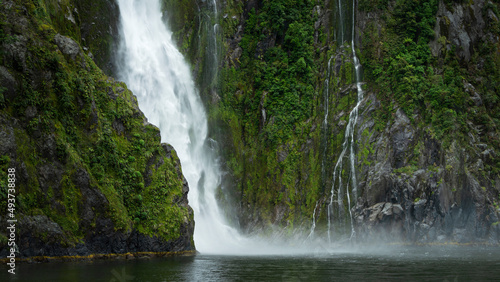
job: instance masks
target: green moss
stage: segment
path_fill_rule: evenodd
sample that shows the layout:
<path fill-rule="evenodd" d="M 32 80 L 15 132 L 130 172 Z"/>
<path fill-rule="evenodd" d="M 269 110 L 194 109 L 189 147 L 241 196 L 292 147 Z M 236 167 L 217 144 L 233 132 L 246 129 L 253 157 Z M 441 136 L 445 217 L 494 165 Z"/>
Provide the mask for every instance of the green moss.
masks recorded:
<path fill-rule="evenodd" d="M 182 179 L 177 168 L 179 161 L 173 150 L 169 157 L 160 144 L 160 136 L 157 128 L 150 125 L 144 127 L 144 116 L 137 109 L 137 100 L 123 83 L 119 83 L 106 76 L 86 54 L 79 54 L 74 60 L 60 52 L 54 42 L 55 33 L 70 35 L 79 42 L 78 29 L 66 25 L 65 12 L 75 7 L 73 1 L 25 1 L 14 4 L 17 8 L 2 10 L 1 14 L 11 18 L 28 17 L 28 25 L 23 35 L 29 39 L 25 58 L 28 71 L 8 65 L 8 69 L 20 82 L 20 91 L 8 101 L 11 108 L 0 108 L 0 116 L 15 119 L 14 133 L 17 146 L 16 151 L 0 157 L 0 208 L 5 205 L 6 178 L 4 174 L 7 167 L 14 164 L 26 177 L 20 177 L 17 183 L 19 215 L 45 215 L 64 229 L 66 241 L 60 243 L 70 246 L 82 241 L 91 228 L 95 228 L 95 222 L 82 222 L 82 205 L 89 204 L 83 195 L 83 189 L 92 189 L 106 197 L 98 206 L 91 206 L 95 216 L 112 218 L 115 230 L 128 232 L 135 226 L 143 233 L 151 236 L 156 235 L 168 240 L 176 240 L 180 235 L 181 225 L 190 220 L 188 210 L 180 205 L 179 200 L 182 195 Z M 76 172 L 88 174 L 88 187 L 76 186 Z M 61 175 L 59 180 L 51 175 L 48 180 L 41 175 L 42 167 L 55 175 Z M 45 149 L 43 143 L 52 138 L 56 143 Z M 14 14 L 23 7 L 27 7 L 30 14 Z M 113 123 L 122 123 L 124 129 L 120 132 L 114 128 Z M 118 96 L 114 99 L 110 99 L 110 94 Z M 47 234 L 39 234 L 43 240 Z M 13 30 L 5 30 L 8 35 Z M 28 119 L 26 112 L 32 113 Z"/>
<path fill-rule="evenodd" d="M 394 173 L 400 174 L 402 173 L 407 175 L 411 175 L 418 170 L 418 167 L 415 165 L 407 165 L 407 166 L 399 168 L 394 170 Z"/>

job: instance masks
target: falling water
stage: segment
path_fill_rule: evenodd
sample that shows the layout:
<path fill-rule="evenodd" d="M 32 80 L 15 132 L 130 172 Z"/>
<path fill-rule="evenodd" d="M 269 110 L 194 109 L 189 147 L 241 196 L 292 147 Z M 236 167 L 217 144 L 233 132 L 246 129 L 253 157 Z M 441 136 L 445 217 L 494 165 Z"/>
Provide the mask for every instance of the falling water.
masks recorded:
<path fill-rule="evenodd" d="M 353 60 L 355 68 L 355 76 L 357 91 L 357 103 L 353 111 L 355 111 L 354 123 L 353 128 L 357 122 L 358 117 L 358 113 L 360 104 L 364 97 L 364 92 L 362 88 L 361 65 L 355 51 L 355 5 L 356 1 L 353 0 L 352 28 L 352 37 L 351 44 Z M 354 130 L 351 134 L 350 153 L 351 173 L 353 184 L 352 190 L 354 195 L 357 196 L 357 183 L 355 169 L 354 142 Z M 349 209 L 350 213 L 352 211 Z M 351 218 L 352 220 L 352 213 Z"/>
<path fill-rule="evenodd" d="M 336 40 L 340 43 L 339 46 L 344 43 L 344 28 L 343 26 L 344 22 L 343 16 L 342 5 L 341 0 L 338 0 L 338 3 L 339 19 L 340 37 L 339 40 Z"/>
<path fill-rule="evenodd" d="M 330 222 L 332 221 L 333 213 L 333 199 L 335 192 L 337 195 L 337 201 L 339 212 L 339 218 L 343 218 L 342 210 L 344 210 L 343 195 L 345 194 L 347 198 L 347 203 L 349 214 L 351 230 L 351 238 L 355 235 L 351 206 L 351 197 L 349 189 L 349 181 L 347 184 L 344 192 L 343 188 L 342 177 L 343 164 L 347 151 L 349 151 L 350 172 L 351 180 L 352 192 L 355 197 L 357 196 L 357 183 L 355 171 L 354 137 L 354 131 L 358 116 L 358 110 L 363 97 L 363 93 L 361 81 L 361 66 L 357 57 L 354 44 L 355 38 L 355 0 L 353 0 L 352 31 L 351 47 L 352 51 L 353 61 L 355 69 L 355 76 L 357 91 L 357 103 L 349 115 L 349 120 L 345 132 L 344 141 L 342 145 L 342 151 L 334 168 L 330 201 L 328 208 L 328 238 L 331 242 L 330 233 Z M 335 183 L 338 176 L 338 181 L 337 190 L 335 190 Z M 341 5 L 340 0 L 339 1 L 339 8 Z"/>
<path fill-rule="evenodd" d="M 139 105 L 151 123 L 159 126 L 163 142 L 168 142 L 175 148 L 180 159 L 183 173 L 190 186 L 189 202 L 194 211 L 195 223 L 194 238 L 197 250 L 203 253 L 232 254 L 275 254 L 309 252 L 308 249 L 291 248 L 287 245 L 267 241 L 260 237 L 252 238 L 243 236 L 235 229 L 227 224 L 218 206 L 215 196 L 217 188 L 221 185 L 220 172 L 213 148 L 217 147 L 211 139 L 207 138 L 207 117 L 187 64 L 182 55 L 177 49 L 172 39 L 172 33 L 163 22 L 159 1 L 148 0 L 118 0 L 121 16 L 121 38 L 119 59 L 121 63 L 119 76 L 137 96 Z"/>
<path fill-rule="evenodd" d="M 331 71 L 331 62 L 334 57 L 332 55 L 328 61 L 325 82 L 325 88 L 324 111 L 325 113 L 323 123 L 323 148 L 322 167 L 321 165 L 322 173 L 323 178 L 326 173 L 326 167 L 325 163 L 328 144 L 328 133 L 327 135 L 328 127 L 329 105 L 329 90 Z M 330 234 L 331 224 L 330 220 L 328 220 L 328 239 L 330 242 Z M 328 215 L 328 219 L 330 219 L 331 213 L 330 207 L 327 210 Z M 314 225 L 315 228 L 315 222 Z"/>
<path fill-rule="evenodd" d="M 136 95 L 140 106 L 151 123 L 160 127 L 162 142 L 167 142 L 174 146 L 181 161 L 183 173 L 190 186 L 189 201 L 194 210 L 195 220 L 195 228 L 194 237 L 197 249 L 201 252 L 232 252 L 240 243 L 240 236 L 236 230 L 227 225 L 220 212 L 215 197 L 215 190 L 220 184 L 220 172 L 207 139 L 207 121 L 206 114 L 191 76 L 191 72 L 181 53 L 177 49 L 172 39 L 172 32 L 164 25 L 159 1 L 118 0 L 121 16 L 121 35 L 120 58 L 122 63 L 120 77 Z"/>
<path fill-rule="evenodd" d="M 333 55 L 329 60 L 327 66 L 327 70 L 325 82 L 325 93 L 324 108 L 325 114 L 323 124 L 325 127 L 328 125 L 329 105 L 329 81 L 331 73 L 331 60 L 333 59 Z"/>
<path fill-rule="evenodd" d="M 207 3 L 210 10 L 210 12 L 206 14 L 208 18 L 207 22 L 208 43 L 205 56 L 209 56 L 207 63 L 208 65 L 205 71 L 208 76 L 208 82 L 211 86 L 212 92 L 216 91 L 216 86 L 218 78 L 219 60 L 219 50 L 218 41 L 219 31 L 218 12 L 217 1 L 213 0 Z"/>
<path fill-rule="evenodd" d="M 315 207 L 314 211 L 313 212 L 312 220 L 312 224 L 309 235 L 308 236 L 306 239 L 306 241 L 312 239 L 313 237 L 316 225 L 316 211 L 318 207 L 319 203 L 319 201 L 317 201 Z"/>

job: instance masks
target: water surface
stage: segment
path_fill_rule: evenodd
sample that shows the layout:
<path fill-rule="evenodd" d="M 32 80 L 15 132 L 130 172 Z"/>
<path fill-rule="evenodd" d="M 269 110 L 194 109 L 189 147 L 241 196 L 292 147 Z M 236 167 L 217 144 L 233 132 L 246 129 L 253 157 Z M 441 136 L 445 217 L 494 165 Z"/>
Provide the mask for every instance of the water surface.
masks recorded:
<path fill-rule="evenodd" d="M 247 256 L 199 255 L 192 257 L 183 257 L 159 259 L 144 259 L 121 261 L 105 261 L 70 263 L 54 263 L 22 264 L 17 267 L 17 274 L 13 276 L 7 273 L 7 267 L 1 267 L 0 281 L 182 281 L 350 281 L 373 280 L 438 281 L 500 281 L 500 247 L 436 246 L 398 246 L 382 246 L 378 248 L 342 250 L 316 250 L 311 254 L 264 255 Z"/>

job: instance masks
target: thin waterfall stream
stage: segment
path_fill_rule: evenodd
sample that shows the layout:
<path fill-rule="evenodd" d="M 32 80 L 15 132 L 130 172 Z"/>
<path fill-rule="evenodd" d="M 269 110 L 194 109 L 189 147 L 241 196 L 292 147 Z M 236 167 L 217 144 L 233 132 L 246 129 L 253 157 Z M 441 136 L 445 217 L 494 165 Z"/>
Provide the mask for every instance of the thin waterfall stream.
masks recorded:
<path fill-rule="evenodd" d="M 342 150 L 335 165 L 332 180 L 332 186 L 330 194 L 330 202 L 328 206 L 328 239 L 331 243 L 331 224 L 333 220 L 333 213 L 334 195 L 337 195 L 337 201 L 339 213 L 339 221 L 344 217 L 343 210 L 345 209 L 344 204 L 344 193 L 347 200 L 347 208 L 349 213 L 350 229 L 350 238 L 355 237 L 354 223 L 351 208 L 351 192 L 356 200 L 357 194 L 357 184 L 355 168 L 355 157 L 354 146 L 355 128 L 357 121 L 359 107 L 364 95 L 361 80 L 361 66 L 357 57 L 355 49 L 355 9 L 356 1 L 353 0 L 352 13 L 352 23 L 351 46 L 355 75 L 355 79 L 357 94 L 357 103 L 350 113 L 348 122 L 345 131 L 344 140 L 342 144 Z M 344 158 L 347 152 L 349 153 L 348 157 L 350 166 L 350 176 L 344 188 L 343 183 L 342 174 L 344 163 Z M 343 23 L 344 16 L 342 13 L 342 1 L 338 0 L 339 19 Z M 351 191 L 349 191 L 349 183 L 351 183 Z M 345 42 L 341 41 L 340 46 Z M 343 29 L 341 33 L 343 36 Z M 338 181 L 337 185 L 334 184 Z"/>

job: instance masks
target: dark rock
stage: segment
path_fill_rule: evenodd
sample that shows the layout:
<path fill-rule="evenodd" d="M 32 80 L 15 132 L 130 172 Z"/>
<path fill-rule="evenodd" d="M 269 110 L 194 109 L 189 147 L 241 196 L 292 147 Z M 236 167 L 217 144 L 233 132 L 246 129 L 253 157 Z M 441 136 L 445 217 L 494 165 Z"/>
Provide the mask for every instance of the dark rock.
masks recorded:
<path fill-rule="evenodd" d="M 42 137 L 39 143 L 39 147 L 41 155 L 45 158 L 49 160 L 53 161 L 57 159 L 57 145 L 54 134 L 49 134 L 42 136 Z"/>
<path fill-rule="evenodd" d="M 289 152 L 288 153 L 288 149 L 284 147 L 281 147 L 281 149 L 277 150 L 277 155 L 278 163 L 280 163 L 286 160 L 287 157 Z"/>
<path fill-rule="evenodd" d="M 357 212 L 357 224 L 358 228 L 357 232 L 358 236 L 362 239 L 387 241 L 396 238 L 403 238 L 404 231 L 403 226 L 405 215 L 401 206 L 386 202 L 381 202 L 361 210 Z"/>
<path fill-rule="evenodd" d="M 38 174 L 38 181 L 41 189 L 46 195 L 50 189 L 53 191 L 55 197 L 61 199 L 63 195 L 62 194 L 60 188 L 60 184 L 62 177 L 63 173 L 63 169 L 56 163 L 47 163 L 42 165 L 37 168 Z M 54 198 L 49 200 L 55 200 Z"/>
<path fill-rule="evenodd" d="M 123 135 L 123 134 L 125 131 L 125 127 L 122 121 L 120 121 L 122 120 L 117 118 L 117 119 L 114 120 L 112 124 L 113 129 L 117 132 L 118 135 Z"/>
<path fill-rule="evenodd" d="M 425 199 L 420 199 L 419 201 L 415 203 L 414 208 L 414 215 L 417 221 L 421 221 L 424 219 L 426 207 L 427 200 Z"/>
<path fill-rule="evenodd" d="M 0 144 L 2 144 L 0 147 L 0 155 L 8 155 L 12 156 L 15 155 L 17 147 L 16 141 L 14 133 L 14 129 L 11 125 L 12 121 L 5 120 L 1 115 L 0 117 Z"/>
<path fill-rule="evenodd" d="M 74 61 L 77 57 L 82 55 L 79 44 L 77 42 L 70 38 L 59 34 L 55 34 L 54 40 L 56 44 L 59 48 L 62 53 L 69 56 Z"/>
<path fill-rule="evenodd" d="M 378 202 L 385 201 L 387 193 L 391 190 L 393 186 L 393 182 L 390 176 L 389 177 L 389 172 L 388 167 L 383 167 L 370 179 L 372 184 L 367 186 L 365 191 L 364 198 L 366 202 L 369 206 L 373 205 Z"/>
<path fill-rule="evenodd" d="M 76 187 L 78 187 L 81 193 L 82 197 L 82 201 L 79 206 L 79 216 L 81 219 L 81 224 L 85 226 L 90 224 L 94 218 L 94 212 L 99 212 L 104 213 L 107 209 L 108 205 L 108 201 L 101 191 L 92 186 L 90 182 L 90 177 L 87 171 L 83 169 L 79 169 L 73 176 L 73 181 Z"/>
<path fill-rule="evenodd" d="M 117 100 L 115 99 L 119 96 L 114 92 L 112 87 L 109 87 L 108 90 L 107 95 L 108 93 L 109 98 L 112 100 Z"/>
<path fill-rule="evenodd" d="M 434 31 L 436 35 L 434 40 L 430 44 L 433 55 L 438 57 L 440 48 L 439 38 L 443 36 L 452 44 L 445 44 L 448 50 L 452 48 L 452 45 L 457 47 L 457 54 L 466 62 L 470 60 L 474 48 L 479 42 L 481 40 L 485 38 L 485 28 L 486 24 L 483 16 L 483 12 L 486 1 L 481 0 L 479 1 L 474 1 L 469 5 L 465 5 L 458 3 L 454 3 L 451 11 L 447 10 L 446 6 L 443 1 L 439 1 L 439 7 L 437 15 L 437 19 Z"/>
<path fill-rule="evenodd" d="M 491 149 L 488 149 L 480 153 L 481 158 L 485 163 L 489 164 L 493 164 L 494 161 L 496 157 L 496 155 L 495 151 Z"/>
<path fill-rule="evenodd" d="M 8 65 L 12 65 L 16 70 L 21 71 L 27 71 L 26 60 L 27 45 L 27 41 L 26 37 L 22 35 L 17 35 L 15 41 L 10 43 L 6 44 L 5 49 L 7 51 L 6 56 L 6 60 Z"/>
<path fill-rule="evenodd" d="M 239 61 L 239 59 L 241 56 L 243 52 L 242 48 L 238 46 L 238 47 L 234 49 L 230 56 L 231 61 L 234 65 L 235 63 L 235 62 Z"/>
<path fill-rule="evenodd" d="M 18 256 L 23 257 L 51 255 L 60 255 L 58 256 L 69 254 L 59 242 L 65 242 L 67 239 L 63 231 L 59 225 L 51 220 L 45 215 L 36 215 L 34 216 L 21 216 L 18 220 L 16 229 L 18 233 L 17 238 L 17 248 L 19 252 Z M 0 251 L 0 257 L 6 257 L 8 248 L 2 248 Z M 0 225 L 3 229 L 7 227 L 5 218 L 1 218 L 1 222 Z"/>
<path fill-rule="evenodd" d="M 121 93 L 125 92 L 125 89 L 122 87 L 118 87 L 117 86 L 116 91 L 118 94 L 123 94 Z"/>
<path fill-rule="evenodd" d="M 25 116 L 27 120 L 30 120 L 36 117 L 37 115 L 37 111 L 36 106 L 31 106 L 31 105 L 27 107 L 25 111 Z"/>
<path fill-rule="evenodd" d="M 337 53 L 335 57 L 335 61 L 334 70 L 336 75 L 338 76 L 340 74 L 340 70 L 342 66 L 343 62 L 343 57 L 341 53 Z"/>
<path fill-rule="evenodd" d="M 4 99 L 5 100 L 10 100 L 14 98 L 18 87 L 18 83 L 17 82 L 13 76 L 8 70 L 8 69 L 3 66 L 0 66 L 0 86 L 5 88 L 4 93 L 3 91 Z"/>
<path fill-rule="evenodd" d="M 95 132 L 99 117 L 98 118 L 97 107 L 94 99 L 91 102 L 91 111 L 87 121 L 86 127 L 89 131 L 90 133 Z"/>
<path fill-rule="evenodd" d="M 408 147 L 412 140 L 414 133 L 412 128 L 410 125 L 410 120 L 406 116 L 401 109 L 397 109 L 395 119 L 390 131 L 391 131 L 392 141 L 391 147 L 393 148 L 393 152 L 394 168 L 399 168 L 405 166 L 406 154 Z"/>

